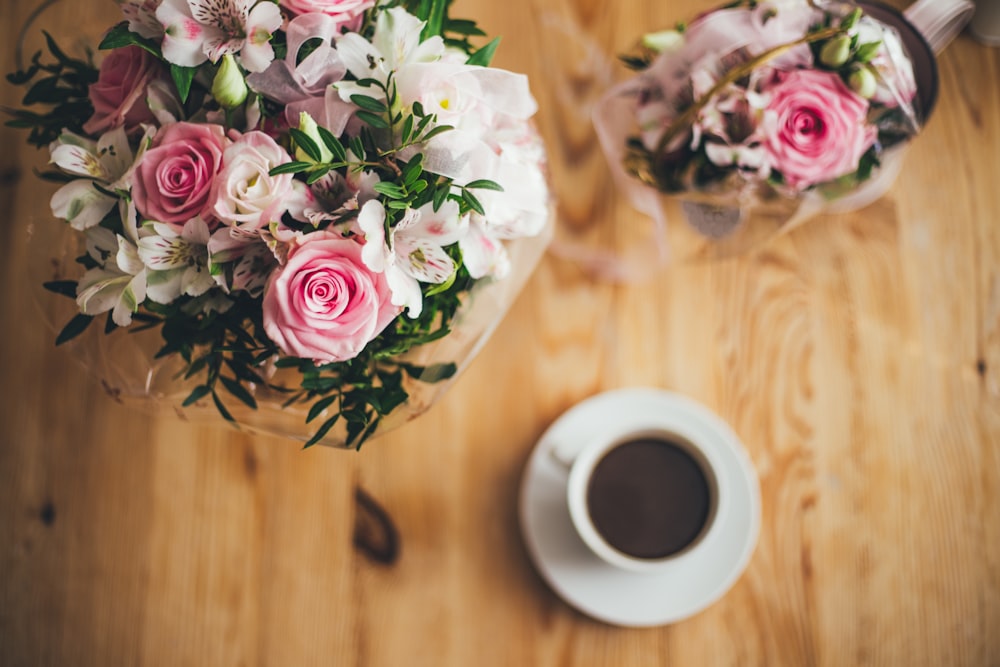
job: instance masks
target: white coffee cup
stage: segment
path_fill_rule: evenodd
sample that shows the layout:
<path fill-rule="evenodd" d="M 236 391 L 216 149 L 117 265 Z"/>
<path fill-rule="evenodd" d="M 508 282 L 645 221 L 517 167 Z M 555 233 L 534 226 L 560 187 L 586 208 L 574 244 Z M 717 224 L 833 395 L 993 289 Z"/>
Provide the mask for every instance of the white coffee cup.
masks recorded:
<path fill-rule="evenodd" d="M 703 424 L 690 420 L 667 424 L 662 420 L 644 425 L 634 425 L 623 432 L 607 431 L 593 434 L 591 440 L 570 459 L 553 449 L 553 455 L 568 468 L 567 499 L 571 520 L 577 534 L 594 554 L 610 565 L 628 571 L 650 573 L 669 568 L 680 560 L 697 556 L 699 548 L 710 542 L 719 530 L 728 487 L 725 470 L 714 448 L 700 446 L 707 435 Z M 708 499 L 696 494 L 688 499 L 699 501 L 685 506 L 663 507 L 663 514 L 639 511 L 629 514 L 627 509 L 614 508 L 630 526 L 630 531 L 636 539 L 646 539 L 649 530 L 661 531 L 661 535 L 648 534 L 651 543 L 662 542 L 661 555 L 639 555 L 626 551 L 623 544 L 616 545 L 599 526 L 594 516 L 607 515 L 608 507 L 591 508 L 591 501 L 611 503 L 608 499 L 589 498 L 595 476 L 608 476 L 601 469 L 602 465 L 613 465 L 609 456 L 616 453 L 621 461 L 621 447 L 640 447 L 639 442 L 647 442 L 644 456 L 654 462 L 628 478 L 626 494 L 633 502 L 622 501 L 624 507 L 637 504 L 648 506 L 653 500 L 671 496 L 674 492 L 662 485 L 677 481 L 677 465 L 687 476 L 687 480 L 700 487 L 692 463 L 700 473 Z M 685 523 L 687 537 L 679 536 L 666 526 L 678 521 Z M 693 514 L 692 504 L 700 507 L 702 500 L 708 500 L 703 519 Z M 623 453 L 634 458 L 639 454 L 635 451 Z M 616 484 L 626 484 L 626 479 L 617 479 Z M 658 488 L 653 481 L 662 482 Z"/>

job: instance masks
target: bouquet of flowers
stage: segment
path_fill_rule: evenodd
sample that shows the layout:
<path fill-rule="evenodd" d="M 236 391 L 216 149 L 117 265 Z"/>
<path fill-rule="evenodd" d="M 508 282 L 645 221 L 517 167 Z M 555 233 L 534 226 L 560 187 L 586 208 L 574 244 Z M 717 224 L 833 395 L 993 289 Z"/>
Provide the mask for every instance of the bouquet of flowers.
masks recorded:
<path fill-rule="evenodd" d="M 595 123 L 605 151 L 624 174 L 661 193 L 680 196 L 689 219 L 709 234 L 726 234 L 754 208 L 772 207 L 789 216 L 808 200 L 816 208 L 856 191 L 876 175 L 889 150 L 916 135 L 927 110 L 921 108 L 914 68 L 899 33 L 860 4 L 814 0 L 742 0 L 704 14 L 685 26 L 644 36 L 636 54 L 624 58 L 639 74 L 608 93 L 595 111 Z M 726 221 L 720 231 L 708 223 Z"/>
<path fill-rule="evenodd" d="M 29 87 L 23 105 L 44 105 L 44 111 L 16 110 L 11 125 L 30 129 L 30 143 L 49 149 L 56 171 L 45 176 L 63 183 L 51 200 L 52 213 L 81 235 L 80 277 L 46 283 L 48 289 L 75 299 L 79 312 L 58 335 L 59 344 L 78 335 L 101 315 L 107 332 L 158 328 L 163 338 L 156 356 L 180 358 L 182 378 L 191 385 L 183 405 L 211 403 L 230 421 L 232 400 L 256 409 L 255 393 L 262 388 L 281 393 L 285 406 L 306 404 L 316 425 L 306 446 L 321 441 L 336 425 L 348 445 L 359 446 L 408 396 L 405 381 L 437 382 L 456 374 L 453 361 L 417 367 L 406 353 L 449 336 L 476 284 L 502 280 L 512 271 L 506 247 L 510 239 L 543 235 L 550 216 L 543 146 L 530 120 L 536 108 L 524 76 L 488 67 L 498 40 L 476 49 L 471 39 L 483 35 L 474 22 L 450 17 L 448 0 L 117 0 L 126 19 L 109 30 L 99 48 L 108 52 L 99 66 L 69 57 L 47 36 L 54 63 L 44 63 L 40 54 L 9 80 Z"/>

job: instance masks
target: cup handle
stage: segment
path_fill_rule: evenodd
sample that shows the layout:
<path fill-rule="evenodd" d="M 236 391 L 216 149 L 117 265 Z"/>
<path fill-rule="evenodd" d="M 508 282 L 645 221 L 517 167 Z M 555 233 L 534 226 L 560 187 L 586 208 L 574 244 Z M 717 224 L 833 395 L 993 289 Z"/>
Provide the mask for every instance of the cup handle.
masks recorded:
<path fill-rule="evenodd" d="M 908 21 L 913 24 L 925 38 L 936 54 L 941 53 L 953 40 L 969 21 L 975 11 L 975 4 L 970 0 L 918 0 L 903 12 Z"/>

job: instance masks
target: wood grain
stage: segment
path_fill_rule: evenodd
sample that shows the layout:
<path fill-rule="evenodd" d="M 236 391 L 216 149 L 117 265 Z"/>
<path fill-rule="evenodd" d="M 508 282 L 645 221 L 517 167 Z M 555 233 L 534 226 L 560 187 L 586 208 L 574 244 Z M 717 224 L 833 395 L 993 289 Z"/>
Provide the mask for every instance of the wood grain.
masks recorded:
<path fill-rule="evenodd" d="M 46 160 L 11 129 L 0 128 L 0 207 L 4 212 L 0 309 L 0 663 L 14 667 L 78 665 L 404 665 L 1000 665 L 1000 117 L 1000 53 L 962 36 L 942 54 L 940 103 L 889 195 L 861 212 L 820 218 L 752 253 L 724 261 L 676 264 L 640 282 L 607 283 L 559 253 L 549 254 L 476 362 L 431 412 L 354 453 L 300 447 L 293 442 L 143 413 L 113 400 L 53 342 L 42 315 L 52 307 L 23 277 L 37 270 L 33 242 L 46 237 L 50 188 L 30 174 Z M 747 572 L 723 600 L 685 622 L 650 630 L 618 629 L 589 619 L 563 603 L 535 572 L 520 539 L 515 503 L 522 469 L 539 434 L 566 408 L 598 391 L 635 384 L 668 388 L 698 399 L 721 414 L 741 436 L 760 473 L 764 520 L 759 544 Z M 560 202 L 560 249 L 569 241 L 627 251 L 642 227 L 610 183 L 585 110 L 620 72 L 611 57 L 642 33 L 711 6 L 711 1 L 459 0 L 455 9 L 505 37 L 496 64 L 531 75 Z M 38 22 L 79 55 L 119 16 L 113 2 L 61 0 Z M 354 546 L 358 489 L 377 501 L 399 533 L 399 556 L 389 565 Z M 2 0 L 0 26 L 23 26 L 33 5 Z M 13 69 L 14 43 L 0 47 L 0 70 Z M 0 105 L 15 106 L 20 93 L 4 82 Z M 27 37 L 27 54 L 42 45 L 36 29 Z M 583 26 L 586 40 L 566 26 Z"/>

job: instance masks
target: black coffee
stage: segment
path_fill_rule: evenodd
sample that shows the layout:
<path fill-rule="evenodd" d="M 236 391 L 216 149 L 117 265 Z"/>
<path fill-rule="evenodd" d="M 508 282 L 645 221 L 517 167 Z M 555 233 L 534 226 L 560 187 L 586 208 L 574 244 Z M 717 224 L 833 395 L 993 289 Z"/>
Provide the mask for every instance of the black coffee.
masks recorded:
<path fill-rule="evenodd" d="M 588 511 L 596 529 L 611 546 L 627 555 L 642 559 L 659 559 L 681 551 L 698 537 L 710 516 L 712 494 L 708 478 L 699 463 L 681 445 L 661 439 L 643 438 L 623 443 L 610 451 L 595 465 L 587 491 Z"/>

